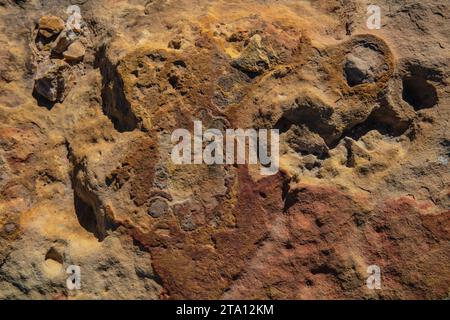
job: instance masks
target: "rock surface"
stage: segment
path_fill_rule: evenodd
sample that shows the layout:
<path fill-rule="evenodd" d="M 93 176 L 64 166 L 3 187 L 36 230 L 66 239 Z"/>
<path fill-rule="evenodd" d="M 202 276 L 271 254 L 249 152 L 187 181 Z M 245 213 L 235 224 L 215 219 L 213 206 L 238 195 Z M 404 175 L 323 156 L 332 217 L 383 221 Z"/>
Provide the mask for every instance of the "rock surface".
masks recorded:
<path fill-rule="evenodd" d="M 374 31 L 366 28 L 367 1 L 250 1 L 232 2 L 219 0 L 179 1 L 29 1 L 7 1 L 0 5 L 0 203 L 0 299 L 14 299 L 434 299 L 450 297 L 450 177 L 448 165 L 450 154 L 449 28 L 449 5 L 443 0 L 381 2 L 382 28 Z M 201 120 L 205 128 L 272 128 L 280 130 L 280 172 L 273 176 L 259 176 L 259 168 L 251 165 L 175 165 L 170 158 L 172 130 L 179 128 L 192 129 L 194 120 Z M 51 15 L 67 21 L 67 5 L 78 3 L 83 21 L 80 31 L 35 25 L 42 17 Z M 82 290 L 68 290 L 65 270 L 72 264 L 81 267 Z M 366 286 L 367 266 L 379 265 L 382 277 L 381 289 L 371 290 Z"/>
<path fill-rule="evenodd" d="M 86 50 L 82 43 L 80 41 L 76 41 L 74 42 L 68 46 L 67 50 L 63 53 L 63 55 L 66 60 L 73 61 L 77 61 L 82 60 L 85 54 Z"/>
<path fill-rule="evenodd" d="M 71 70 L 69 65 L 62 61 L 58 60 L 51 60 L 46 63 L 42 63 L 39 67 L 36 73 L 34 91 L 51 102 L 62 102 L 66 96 L 71 85 Z"/>
<path fill-rule="evenodd" d="M 65 23 L 64 22 L 61 18 L 53 16 L 43 16 L 39 21 L 39 33 L 43 36 L 47 38 L 49 38 L 60 33 L 64 28 Z"/>

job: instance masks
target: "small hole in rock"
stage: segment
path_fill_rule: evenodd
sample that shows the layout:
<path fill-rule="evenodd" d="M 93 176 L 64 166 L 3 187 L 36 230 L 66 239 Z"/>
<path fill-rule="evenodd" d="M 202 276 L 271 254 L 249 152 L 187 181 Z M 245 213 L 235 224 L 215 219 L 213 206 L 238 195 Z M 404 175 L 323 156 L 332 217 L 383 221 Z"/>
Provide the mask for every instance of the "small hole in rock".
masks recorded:
<path fill-rule="evenodd" d="M 412 106 L 417 110 L 434 107 L 438 101 L 437 93 L 435 87 L 425 79 L 415 76 L 411 76 L 403 78 L 403 93 L 402 91 L 403 100 Z"/>
<path fill-rule="evenodd" d="M 82 227 L 89 232 L 93 234 L 101 241 L 104 239 L 104 235 L 102 233 L 99 229 L 95 212 L 94 207 L 89 203 L 85 200 L 80 197 L 76 192 L 74 196 L 75 211 L 79 222 Z"/>
<path fill-rule="evenodd" d="M 62 254 L 58 252 L 54 247 L 50 248 L 46 254 L 45 259 L 46 260 L 52 260 L 57 262 L 61 264 L 63 264 L 63 258 Z"/>

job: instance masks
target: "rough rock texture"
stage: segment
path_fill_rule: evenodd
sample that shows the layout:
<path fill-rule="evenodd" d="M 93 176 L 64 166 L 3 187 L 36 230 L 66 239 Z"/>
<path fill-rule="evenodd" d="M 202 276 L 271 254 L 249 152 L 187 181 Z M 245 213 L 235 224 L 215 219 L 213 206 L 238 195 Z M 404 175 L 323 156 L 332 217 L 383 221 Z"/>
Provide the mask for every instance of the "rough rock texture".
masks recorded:
<path fill-rule="evenodd" d="M 40 65 L 36 73 L 35 80 L 35 92 L 41 96 L 52 102 L 62 102 L 67 95 L 71 87 L 71 70 L 69 65 L 63 61 L 59 60 L 54 60 L 52 59 Z"/>
<path fill-rule="evenodd" d="M 448 163 L 450 155 L 449 28 L 449 4 L 445 1 L 382 1 L 382 28 L 368 31 L 366 11 L 369 1 L 231 1 L 189 0 L 0 1 L 0 268 L 0 299 L 177 299 L 181 298 L 270 299 L 442 299 L 450 296 L 450 177 Z M 236 165 L 174 165 L 170 159 L 170 133 L 177 128 L 192 129 L 194 120 L 201 120 L 205 128 L 275 128 L 280 130 L 281 172 L 272 176 L 260 176 L 258 166 Z M 66 6 L 78 2 L 83 19 L 80 31 L 38 26 L 44 15 L 67 20 Z M 67 290 L 65 268 L 78 264 L 82 273 L 82 290 Z M 380 265 L 383 288 L 374 291 L 366 288 L 367 266 Z M 74 59 L 69 58 L 74 44 L 85 51 Z"/>
<path fill-rule="evenodd" d="M 83 45 L 80 41 L 75 41 L 69 45 L 67 49 L 63 54 L 64 58 L 70 61 L 77 61 L 82 60 L 84 56 L 86 51 Z"/>
<path fill-rule="evenodd" d="M 43 16 L 39 21 L 39 33 L 43 36 L 47 38 L 49 38 L 60 33 L 64 28 L 65 23 L 64 22 L 61 18 L 53 16 Z"/>

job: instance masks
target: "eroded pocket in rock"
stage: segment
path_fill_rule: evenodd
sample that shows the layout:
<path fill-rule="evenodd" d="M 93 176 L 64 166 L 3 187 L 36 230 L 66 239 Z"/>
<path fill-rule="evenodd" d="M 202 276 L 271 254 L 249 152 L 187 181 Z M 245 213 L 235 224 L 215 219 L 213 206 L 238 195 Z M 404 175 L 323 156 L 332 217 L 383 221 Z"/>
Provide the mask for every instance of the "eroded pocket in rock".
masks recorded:
<path fill-rule="evenodd" d="M 402 98 L 410 105 L 416 110 L 434 107 L 438 102 L 438 98 L 436 89 L 433 84 L 432 84 L 425 79 L 421 77 L 415 76 L 407 76 L 402 79 Z"/>

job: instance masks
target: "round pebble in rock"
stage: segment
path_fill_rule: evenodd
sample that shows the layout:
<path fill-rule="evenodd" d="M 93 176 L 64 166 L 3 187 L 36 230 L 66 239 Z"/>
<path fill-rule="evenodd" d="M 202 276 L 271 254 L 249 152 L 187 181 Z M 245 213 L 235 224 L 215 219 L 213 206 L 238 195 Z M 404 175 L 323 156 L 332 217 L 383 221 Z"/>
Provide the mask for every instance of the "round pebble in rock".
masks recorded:
<path fill-rule="evenodd" d="M 13 223 L 7 223 L 4 227 L 4 231 L 9 234 L 14 232 L 17 228 L 15 224 Z"/>
<path fill-rule="evenodd" d="M 148 212 L 152 217 L 157 218 L 161 217 L 163 215 L 168 211 L 168 206 L 169 208 L 167 201 L 161 198 L 156 198 L 151 201 L 150 206 Z"/>
<path fill-rule="evenodd" d="M 359 85 L 365 83 L 372 83 L 377 81 L 388 68 L 385 58 L 381 53 L 369 47 L 363 46 L 357 46 L 351 53 L 347 55 L 344 67 L 344 75 L 349 85 L 352 86 Z"/>

